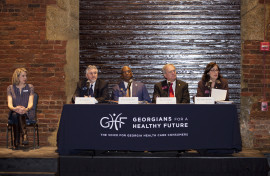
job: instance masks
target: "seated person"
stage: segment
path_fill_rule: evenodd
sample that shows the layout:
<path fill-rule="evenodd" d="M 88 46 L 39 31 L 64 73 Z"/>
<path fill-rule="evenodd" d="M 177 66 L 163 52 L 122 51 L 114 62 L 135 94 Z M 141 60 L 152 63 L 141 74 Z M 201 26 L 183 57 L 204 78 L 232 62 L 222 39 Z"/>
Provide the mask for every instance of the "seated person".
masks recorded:
<path fill-rule="evenodd" d="M 152 102 L 155 103 L 156 103 L 156 98 L 159 97 L 176 97 L 176 103 L 190 103 L 190 98 L 188 89 L 188 85 L 186 82 L 179 80 L 177 80 L 177 76 L 175 66 L 172 64 L 167 64 L 162 67 L 163 74 L 166 80 L 163 81 L 155 84 L 154 87 L 153 99 Z"/>
<path fill-rule="evenodd" d="M 33 120 L 35 116 L 34 111 L 30 111 L 33 106 L 34 91 L 34 87 L 32 84 L 28 84 L 27 81 L 27 70 L 24 68 L 17 68 L 14 72 L 12 78 L 12 85 L 9 85 L 7 89 L 7 94 L 8 106 L 10 110 L 9 117 L 13 124 L 14 138 L 14 144 L 13 149 L 18 149 L 18 148 L 20 144 L 20 137 L 22 137 L 21 143 L 24 145 L 28 145 L 28 140 L 26 124 L 26 119 L 30 119 Z"/>
<path fill-rule="evenodd" d="M 147 90 L 144 84 L 140 82 L 136 81 L 133 80 L 133 74 L 131 68 L 127 66 L 124 66 L 122 69 L 121 78 L 124 80 L 117 85 L 113 87 L 112 96 L 112 100 L 117 101 L 119 100 L 119 97 L 138 97 L 138 100 L 141 101 L 146 101 L 150 103 L 151 101 Z"/>
<path fill-rule="evenodd" d="M 107 100 L 109 99 L 108 86 L 108 82 L 103 81 L 98 78 L 98 71 L 97 67 L 93 65 L 89 65 L 85 71 L 85 75 L 87 79 L 79 81 L 78 85 L 77 83 L 77 88 L 72 98 L 72 102 L 74 103 L 75 101 L 75 97 L 93 97 L 96 99 L 96 103 L 104 103 L 106 99 Z"/>
<path fill-rule="evenodd" d="M 196 96 L 199 97 L 211 97 L 211 89 L 213 88 L 218 89 L 222 89 L 227 90 L 226 101 L 230 100 L 229 99 L 229 94 L 228 89 L 229 91 L 228 82 L 228 81 L 222 77 L 222 76 L 220 73 L 220 69 L 218 65 L 214 62 L 210 62 L 206 67 L 203 75 L 201 80 L 198 83 L 197 93 Z"/>

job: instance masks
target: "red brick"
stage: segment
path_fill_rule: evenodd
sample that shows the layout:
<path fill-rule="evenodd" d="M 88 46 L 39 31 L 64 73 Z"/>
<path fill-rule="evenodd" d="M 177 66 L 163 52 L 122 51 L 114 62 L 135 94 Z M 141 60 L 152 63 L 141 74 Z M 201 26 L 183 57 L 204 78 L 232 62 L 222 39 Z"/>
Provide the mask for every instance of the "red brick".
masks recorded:
<path fill-rule="evenodd" d="M 21 0 L 6 0 L 6 4 L 13 4 L 20 5 L 21 4 Z"/>
<path fill-rule="evenodd" d="M 259 0 L 259 3 L 264 4 L 270 4 L 270 0 Z"/>
<path fill-rule="evenodd" d="M 253 95 L 252 94 L 251 92 L 241 92 L 241 96 L 249 97 Z"/>
<path fill-rule="evenodd" d="M 47 5 L 52 4 L 56 4 L 56 0 L 45 0 L 45 4 L 49 4 Z"/>
<path fill-rule="evenodd" d="M 6 96 L 6 87 L 11 84 L 11 77 L 14 70 L 18 67 L 25 67 L 29 70 L 28 79 L 29 83 L 33 83 L 35 90 L 39 95 L 39 103 L 37 109 L 37 117 L 40 124 L 41 138 L 41 144 L 45 144 L 48 145 L 48 138 L 57 127 L 58 121 L 61 115 L 62 107 L 66 100 L 65 94 L 65 90 L 61 88 L 59 92 L 58 86 L 65 84 L 63 77 L 65 76 L 64 67 L 66 63 L 66 45 L 67 41 L 55 40 L 57 41 L 50 41 L 46 40 L 46 6 L 52 4 L 56 4 L 56 0 L 31 0 L 27 1 L 13 0 L 6 0 L 7 5 L 12 5 L 12 7 L 2 6 L 2 9 L 7 9 L 5 13 L 1 13 L 0 20 L 0 33 L 1 37 L 0 44 L 0 59 L 5 59 L 5 62 L 1 62 L 0 73 L 1 77 L 0 94 L 0 129 L 7 122 L 7 115 L 9 111 L 7 107 Z M 50 78 L 54 82 L 58 82 L 47 87 L 47 82 Z M 0 137 L 0 145 L 5 144 L 4 139 Z M 30 9 L 28 8 L 28 4 L 32 4 Z M 53 92 L 57 92 L 55 96 Z M 60 78 L 55 77 L 60 76 Z"/>

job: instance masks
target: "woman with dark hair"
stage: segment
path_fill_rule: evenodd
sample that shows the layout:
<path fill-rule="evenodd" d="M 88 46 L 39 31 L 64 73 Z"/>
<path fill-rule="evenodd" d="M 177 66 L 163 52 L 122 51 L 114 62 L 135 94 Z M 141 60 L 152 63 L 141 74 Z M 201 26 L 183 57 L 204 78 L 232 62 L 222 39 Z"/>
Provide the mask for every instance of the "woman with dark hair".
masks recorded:
<path fill-rule="evenodd" d="M 26 127 L 26 120 L 27 118 L 31 119 L 34 118 L 34 114 L 29 110 L 33 107 L 34 89 L 34 88 L 32 84 L 27 84 L 27 70 L 24 68 L 18 68 L 14 71 L 12 79 L 12 85 L 9 85 L 7 89 L 7 96 L 8 106 L 11 111 L 10 112 L 9 118 L 11 121 L 13 125 L 14 137 L 14 149 L 18 149 L 18 147 L 20 143 L 20 135 L 22 135 L 22 144 L 26 145 L 28 143 Z"/>
<path fill-rule="evenodd" d="M 197 91 L 196 97 L 210 97 L 212 88 L 218 89 L 222 89 L 227 90 L 226 101 L 230 100 L 229 99 L 229 94 L 228 89 L 229 89 L 228 85 L 228 81 L 224 78 L 222 76 L 220 73 L 220 69 L 218 65 L 214 62 L 210 62 L 206 67 L 203 75 L 201 81 L 199 81 Z"/>

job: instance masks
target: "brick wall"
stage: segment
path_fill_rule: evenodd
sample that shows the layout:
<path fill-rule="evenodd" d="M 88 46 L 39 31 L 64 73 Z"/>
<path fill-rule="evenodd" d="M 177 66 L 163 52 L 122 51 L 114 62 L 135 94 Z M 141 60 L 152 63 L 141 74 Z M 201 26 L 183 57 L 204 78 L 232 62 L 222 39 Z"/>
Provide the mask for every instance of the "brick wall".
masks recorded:
<path fill-rule="evenodd" d="M 243 11 L 242 19 L 242 37 L 244 38 L 242 42 L 242 68 L 241 101 L 241 110 L 242 134 L 244 146 L 257 149 L 270 149 L 270 111 L 261 111 L 261 101 L 267 101 L 269 105 L 270 97 L 270 52 L 263 53 L 260 49 L 260 44 L 263 40 L 264 36 L 266 41 L 270 41 L 270 30 L 269 17 L 270 0 L 258 0 L 256 1 L 242 1 L 242 13 Z M 264 68 L 264 57 L 265 59 L 265 71 Z M 264 74 L 266 75 L 266 79 L 264 80 Z M 265 32 L 264 29 L 264 22 L 265 24 Z M 258 21 L 260 25 L 256 24 Z M 265 81 L 265 89 L 264 87 L 264 83 Z M 265 97 L 263 96 L 265 91 Z"/>
<path fill-rule="evenodd" d="M 6 87 L 11 84 L 11 77 L 14 70 L 19 67 L 23 67 L 27 68 L 29 72 L 28 79 L 35 87 L 35 91 L 40 95 L 37 115 L 39 120 L 40 130 L 41 145 L 52 145 L 48 138 L 56 132 L 63 105 L 66 99 L 65 94 L 65 77 L 64 66 L 66 63 L 66 47 L 67 41 L 51 41 L 46 40 L 46 5 L 56 4 L 56 0 L 0 0 L 0 146 L 5 146 L 5 141 L 7 116 L 8 112 L 6 97 Z M 254 101 L 249 112 L 249 130 L 252 135 L 253 148 L 270 148 L 270 111 L 264 112 L 260 110 L 260 102 L 263 96 L 263 79 L 264 75 L 262 63 L 263 59 L 263 54 L 259 49 L 261 41 L 243 41 L 242 48 L 242 82 L 241 97 L 252 97 Z M 270 53 L 266 52 L 266 101 L 270 102 Z M 270 41 L 270 28 L 268 23 L 267 34 L 267 40 Z M 269 0 L 265 1 L 269 5 Z M 264 2 L 259 0 L 260 4 Z"/>
<path fill-rule="evenodd" d="M 250 109 L 249 124 L 249 130 L 252 137 L 253 148 L 258 149 L 270 149 L 270 111 L 261 111 L 261 101 L 267 101 L 270 106 L 270 52 L 263 53 L 260 49 L 260 41 L 243 41 L 242 52 L 242 88 L 241 97 L 253 97 L 254 101 Z M 270 33 L 268 28 L 268 30 L 266 39 L 269 41 L 270 37 Z M 264 56 L 265 58 L 265 71 L 264 68 Z M 264 97 L 264 90 L 265 92 L 265 100 Z M 266 79 L 264 80 L 264 73 Z M 264 87 L 264 83 L 265 81 L 265 89 Z"/>
<path fill-rule="evenodd" d="M 50 41 L 46 40 L 46 6 L 50 4 L 55 4 L 56 0 L 0 0 L 0 146 L 5 145 L 5 141 L 7 117 L 8 111 L 6 97 L 7 86 L 11 84 L 11 78 L 15 69 L 19 67 L 25 67 L 28 71 L 28 83 L 34 84 L 35 90 L 39 95 L 38 111 L 37 116 L 39 121 L 40 139 L 41 145 L 51 145 L 48 139 L 57 129 L 62 107 L 66 99 L 65 90 L 65 79 L 64 66 L 66 63 L 66 47 L 67 41 Z"/>

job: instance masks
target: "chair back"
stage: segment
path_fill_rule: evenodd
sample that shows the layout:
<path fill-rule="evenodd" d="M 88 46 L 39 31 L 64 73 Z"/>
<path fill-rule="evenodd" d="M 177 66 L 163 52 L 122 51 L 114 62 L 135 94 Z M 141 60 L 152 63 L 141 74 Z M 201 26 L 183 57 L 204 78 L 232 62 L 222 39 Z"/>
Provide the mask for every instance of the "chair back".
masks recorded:
<path fill-rule="evenodd" d="M 38 98 L 39 98 L 37 93 L 34 92 L 33 106 L 32 109 L 36 111 L 36 109 L 38 102 Z"/>
<path fill-rule="evenodd" d="M 38 98 L 39 98 L 38 94 L 34 92 L 33 105 L 33 106 L 29 112 L 28 111 L 28 116 L 30 121 L 36 120 L 36 111 L 38 102 Z"/>

